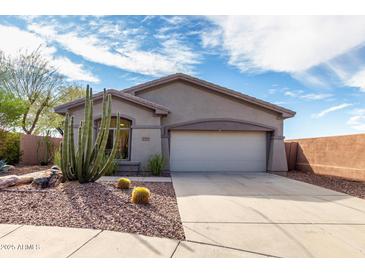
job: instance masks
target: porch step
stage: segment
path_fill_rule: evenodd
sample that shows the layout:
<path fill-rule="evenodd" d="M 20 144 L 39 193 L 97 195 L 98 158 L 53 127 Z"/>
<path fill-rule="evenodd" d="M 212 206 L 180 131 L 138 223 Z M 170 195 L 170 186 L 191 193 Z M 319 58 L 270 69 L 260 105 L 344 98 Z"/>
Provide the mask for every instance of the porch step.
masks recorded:
<path fill-rule="evenodd" d="M 115 174 L 117 176 L 128 176 L 139 175 L 140 169 L 140 162 L 129 161 L 121 160 L 117 160 L 117 168 Z"/>

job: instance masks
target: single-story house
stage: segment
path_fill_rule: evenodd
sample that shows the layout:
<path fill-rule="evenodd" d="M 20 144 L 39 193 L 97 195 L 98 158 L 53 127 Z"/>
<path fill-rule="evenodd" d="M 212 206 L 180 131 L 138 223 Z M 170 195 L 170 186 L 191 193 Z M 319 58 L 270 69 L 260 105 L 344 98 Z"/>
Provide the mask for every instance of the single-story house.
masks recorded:
<path fill-rule="evenodd" d="M 122 145 L 118 153 L 119 163 L 126 166 L 137 166 L 144 171 L 148 171 L 148 161 L 152 154 L 162 154 L 166 160 L 166 171 L 243 171 L 254 172 L 277 171 L 287 171 L 287 164 L 284 144 L 283 127 L 284 120 L 295 115 L 293 111 L 185 74 L 178 73 L 121 90 L 107 90 L 112 96 L 112 115 L 114 116 L 119 112 L 122 118 L 121 123 L 122 130 L 121 139 Z M 75 128 L 78 128 L 84 112 L 84 99 L 79 99 L 57 107 L 55 111 L 60 114 L 69 113 L 74 116 Z M 94 94 L 94 106 L 95 132 L 97 132 L 101 116 L 102 92 Z M 115 136 L 115 120 L 113 118 L 107 147 L 110 150 Z M 77 130 L 75 130 L 75 139 L 77 142 Z"/>

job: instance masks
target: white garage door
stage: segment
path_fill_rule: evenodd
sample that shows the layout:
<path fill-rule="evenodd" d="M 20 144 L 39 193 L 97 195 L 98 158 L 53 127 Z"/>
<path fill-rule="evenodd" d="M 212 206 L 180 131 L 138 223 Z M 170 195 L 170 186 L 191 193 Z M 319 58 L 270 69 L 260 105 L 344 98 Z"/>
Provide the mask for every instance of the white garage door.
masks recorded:
<path fill-rule="evenodd" d="M 200 131 L 172 131 L 170 142 L 170 170 L 173 171 L 266 171 L 266 134 L 261 132 L 222 132 Z"/>

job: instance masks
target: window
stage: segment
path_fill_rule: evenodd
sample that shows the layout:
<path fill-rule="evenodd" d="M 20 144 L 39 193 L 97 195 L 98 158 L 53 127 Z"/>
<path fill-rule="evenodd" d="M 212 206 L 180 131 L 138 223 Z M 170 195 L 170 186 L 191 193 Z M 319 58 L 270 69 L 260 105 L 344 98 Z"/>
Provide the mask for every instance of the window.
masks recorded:
<path fill-rule="evenodd" d="M 130 139 L 131 121 L 126 119 L 121 118 L 120 121 L 120 147 L 118 152 L 117 153 L 116 158 L 119 159 L 129 159 L 130 155 L 129 156 L 130 149 L 129 151 L 130 145 Z M 116 117 L 112 117 L 111 120 L 108 138 L 106 146 L 106 152 L 107 154 L 111 152 L 116 134 Z M 100 128 L 101 119 L 97 119 L 95 122 L 96 126 L 96 128 L 99 132 Z"/>

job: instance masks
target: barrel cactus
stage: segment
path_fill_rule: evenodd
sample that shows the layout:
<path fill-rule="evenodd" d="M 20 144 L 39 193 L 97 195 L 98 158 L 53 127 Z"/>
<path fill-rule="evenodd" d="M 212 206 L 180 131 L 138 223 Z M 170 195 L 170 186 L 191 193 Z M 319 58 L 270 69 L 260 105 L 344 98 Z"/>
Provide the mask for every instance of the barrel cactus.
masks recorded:
<path fill-rule="evenodd" d="M 64 177 L 70 181 L 77 180 L 81 183 L 94 182 L 104 174 L 112 165 L 119 146 L 120 134 L 120 117 L 118 112 L 117 119 L 117 126 L 116 135 L 111 152 L 107 160 L 103 162 L 103 157 L 105 157 L 105 150 L 108 138 L 111 119 L 111 94 L 107 95 L 104 89 L 102 108 L 102 112 L 101 125 L 96 137 L 95 141 L 93 141 L 93 110 L 92 89 L 87 86 L 86 92 L 84 114 L 84 119 L 80 124 L 78 131 L 78 140 L 77 149 L 75 148 L 74 137 L 74 118 L 67 113 L 65 119 L 65 124 L 64 137 L 60 147 L 61 153 L 61 169 Z"/>

